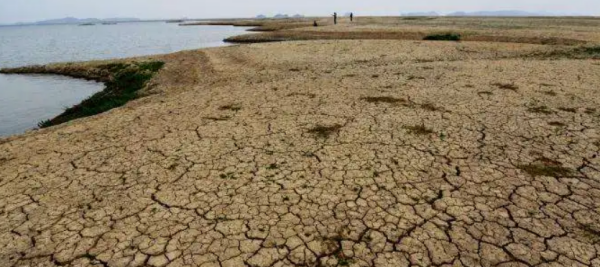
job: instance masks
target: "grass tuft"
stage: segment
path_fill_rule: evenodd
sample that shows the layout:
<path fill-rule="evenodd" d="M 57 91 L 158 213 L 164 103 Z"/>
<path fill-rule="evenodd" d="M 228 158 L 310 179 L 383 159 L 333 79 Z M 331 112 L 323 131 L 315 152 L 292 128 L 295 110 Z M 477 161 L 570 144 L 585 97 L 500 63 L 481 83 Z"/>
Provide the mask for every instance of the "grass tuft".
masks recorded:
<path fill-rule="evenodd" d="M 220 174 L 219 178 L 226 180 L 234 180 L 238 179 L 236 178 L 234 173 L 232 172 L 228 172 L 230 173 L 224 173 Z"/>
<path fill-rule="evenodd" d="M 203 119 L 205 119 L 213 121 L 226 121 L 232 118 L 229 116 L 224 116 L 222 117 L 203 117 Z"/>
<path fill-rule="evenodd" d="M 317 136 L 321 138 L 327 138 L 331 135 L 338 132 L 343 126 L 339 124 L 336 124 L 332 126 L 327 126 L 319 125 L 309 130 L 308 132 Z"/>
<path fill-rule="evenodd" d="M 429 135 L 434 133 L 434 131 L 428 128 L 423 125 L 417 125 L 413 126 L 404 126 L 403 128 L 407 129 L 408 131 L 408 133 L 416 135 Z"/>
<path fill-rule="evenodd" d="M 441 109 L 437 107 L 433 104 L 428 102 L 423 104 L 422 104 L 419 106 L 423 109 L 430 111 L 437 111 Z"/>
<path fill-rule="evenodd" d="M 596 111 L 596 109 L 594 108 L 586 108 L 585 113 L 589 115 L 593 115 Z"/>
<path fill-rule="evenodd" d="M 565 112 L 576 113 L 577 111 L 578 110 L 574 108 L 570 108 L 562 107 L 561 108 L 557 108 L 560 110 Z"/>
<path fill-rule="evenodd" d="M 546 106 L 539 106 L 537 107 L 532 107 L 528 108 L 528 111 L 534 113 L 547 114 L 545 115 L 553 114 L 553 111 L 551 110 Z"/>
<path fill-rule="evenodd" d="M 420 76 L 417 76 L 411 75 L 407 77 L 407 80 L 411 81 L 412 80 L 425 80 L 425 78 Z"/>
<path fill-rule="evenodd" d="M 313 93 L 307 93 L 293 92 L 295 93 L 291 93 L 287 95 L 288 97 L 299 96 L 305 96 L 311 98 L 315 98 L 317 95 Z"/>
<path fill-rule="evenodd" d="M 448 33 L 444 34 L 436 34 L 428 35 L 423 38 L 423 40 L 436 41 L 460 41 L 462 37 L 460 34 L 452 33 Z"/>
<path fill-rule="evenodd" d="M 591 47 L 586 47 L 582 48 L 582 52 L 592 55 L 596 55 L 600 56 L 600 46 L 595 46 Z"/>
<path fill-rule="evenodd" d="M 516 91 L 520 88 L 514 84 L 502 83 L 494 83 L 491 85 L 493 85 L 501 89 Z"/>
<path fill-rule="evenodd" d="M 40 128 L 46 128 L 52 126 L 52 124 L 51 120 L 45 120 L 38 122 L 37 126 Z"/>
<path fill-rule="evenodd" d="M 148 61 L 150 62 L 145 62 L 137 63 L 138 68 L 142 71 L 158 72 L 161 68 L 162 69 L 165 63 L 160 61 Z"/>
<path fill-rule="evenodd" d="M 402 103 L 406 101 L 403 99 L 391 97 L 384 96 L 382 97 L 362 97 L 361 100 L 371 103 L 384 103 L 393 104 Z"/>
<path fill-rule="evenodd" d="M 242 109 L 240 104 L 230 104 L 228 105 L 224 105 L 219 107 L 219 110 L 223 110 L 238 111 Z"/>
<path fill-rule="evenodd" d="M 128 67 L 129 65 L 130 64 L 120 63 L 108 63 L 110 64 L 106 64 L 98 66 L 97 68 L 108 71 L 112 73 L 116 73 Z"/>
<path fill-rule="evenodd" d="M 585 236 L 591 240 L 598 241 L 600 238 L 600 228 L 597 226 L 593 224 L 582 224 L 581 226 L 581 230 L 583 231 Z"/>

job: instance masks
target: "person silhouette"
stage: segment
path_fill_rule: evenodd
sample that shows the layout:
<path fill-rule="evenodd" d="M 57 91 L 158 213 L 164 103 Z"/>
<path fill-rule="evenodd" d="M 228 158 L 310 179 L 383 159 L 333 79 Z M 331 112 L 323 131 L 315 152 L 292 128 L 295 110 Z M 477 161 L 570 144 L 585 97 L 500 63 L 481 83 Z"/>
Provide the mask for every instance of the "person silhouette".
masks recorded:
<path fill-rule="evenodd" d="M 353 21 L 353 17 L 354 17 L 353 13 L 350 13 L 350 21 L 352 22 Z"/>
<path fill-rule="evenodd" d="M 334 12 L 333 16 L 334 18 L 334 24 L 337 24 L 337 12 Z"/>

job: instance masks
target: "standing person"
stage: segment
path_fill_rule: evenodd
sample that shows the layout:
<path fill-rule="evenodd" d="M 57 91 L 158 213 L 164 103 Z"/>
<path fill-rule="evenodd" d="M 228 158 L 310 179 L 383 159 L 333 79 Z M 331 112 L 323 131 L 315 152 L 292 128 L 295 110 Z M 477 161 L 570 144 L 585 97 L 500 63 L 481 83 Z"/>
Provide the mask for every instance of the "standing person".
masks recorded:
<path fill-rule="evenodd" d="M 350 13 L 350 17 L 351 23 L 353 21 L 353 17 L 354 17 L 353 13 Z"/>
<path fill-rule="evenodd" d="M 334 15 L 334 24 L 337 24 L 337 12 L 334 12 L 333 17 Z"/>

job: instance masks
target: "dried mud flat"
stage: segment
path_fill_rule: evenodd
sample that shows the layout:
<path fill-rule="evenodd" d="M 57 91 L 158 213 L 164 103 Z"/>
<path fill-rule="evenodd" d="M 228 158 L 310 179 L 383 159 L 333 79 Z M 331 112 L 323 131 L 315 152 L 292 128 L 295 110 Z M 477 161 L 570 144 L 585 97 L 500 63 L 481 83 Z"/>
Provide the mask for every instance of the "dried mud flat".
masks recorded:
<path fill-rule="evenodd" d="M 256 44 L 185 52 L 153 57 L 167 63 L 152 82 L 152 94 L 104 114 L 0 140 L 0 266 L 600 266 L 600 132 L 600 64 L 592 59 L 544 58 L 526 57 L 549 48 L 533 44 L 354 40 Z"/>

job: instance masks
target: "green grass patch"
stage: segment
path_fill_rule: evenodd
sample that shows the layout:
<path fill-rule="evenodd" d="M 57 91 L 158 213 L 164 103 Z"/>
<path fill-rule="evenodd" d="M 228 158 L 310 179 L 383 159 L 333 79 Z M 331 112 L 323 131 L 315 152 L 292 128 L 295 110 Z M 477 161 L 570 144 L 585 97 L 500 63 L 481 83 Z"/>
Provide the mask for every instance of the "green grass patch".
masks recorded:
<path fill-rule="evenodd" d="M 154 61 L 150 62 L 126 63 L 117 63 L 101 65 L 96 68 L 108 71 L 111 77 L 109 81 L 105 83 L 105 89 L 82 101 L 81 103 L 67 109 L 60 115 L 52 119 L 43 121 L 37 124 L 40 128 L 44 128 L 64 123 L 73 120 L 99 114 L 124 105 L 128 102 L 137 98 L 137 92 L 145 87 L 147 83 L 153 76 L 157 72 L 164 66 L 164 62 Z"/>
<path fill-rule="evenodd" d="M 110 72 L 111 73 L 116 73 L 128 67 L 129 65 L 130 64 L 120 63 L 112 63 L 108 64 L 100 65 L 96 68 L 103 70 L 106 70 Z"/>
<path fill-rule="evenodd" d="M 591 47 L 585 47 L 581 48 L 581 51 L 584 53 L 591 55 L 600 56 L 600 46 L 595 46 Z"/>
<path fill-rule="evenodd" d="M 460 34 L 454 33 L 447 33 L 443 34 L 436 34 L 428 35 L 423 38 L 423 40 L 434 41 L 460 41 L 462 37 Z"/>

